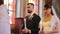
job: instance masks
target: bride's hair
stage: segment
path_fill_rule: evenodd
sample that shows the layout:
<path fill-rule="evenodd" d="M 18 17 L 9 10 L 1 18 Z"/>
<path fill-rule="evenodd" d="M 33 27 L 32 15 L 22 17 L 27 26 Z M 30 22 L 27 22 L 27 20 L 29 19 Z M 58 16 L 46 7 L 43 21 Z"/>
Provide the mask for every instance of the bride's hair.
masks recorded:
<path fill-rule="evenodd" d="M 50 5 L 46 4 L 45 3 L 44 8 L 46 8 L 47 11 L 50 7 L 51 11 L 51 14 L 54 15 L 52 11 L 52 7 Z"/>

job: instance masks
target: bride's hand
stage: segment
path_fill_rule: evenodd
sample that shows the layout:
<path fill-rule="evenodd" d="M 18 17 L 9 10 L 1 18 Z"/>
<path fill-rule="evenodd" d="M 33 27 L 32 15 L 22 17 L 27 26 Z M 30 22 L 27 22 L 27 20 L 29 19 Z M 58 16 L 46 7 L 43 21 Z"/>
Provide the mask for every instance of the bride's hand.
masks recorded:
<path fill-rule="evenodd" d="M 52 33 L 52 31 L 47 31 L 49 32 L 45 32 L 43 33 L 50 34 Z"/>

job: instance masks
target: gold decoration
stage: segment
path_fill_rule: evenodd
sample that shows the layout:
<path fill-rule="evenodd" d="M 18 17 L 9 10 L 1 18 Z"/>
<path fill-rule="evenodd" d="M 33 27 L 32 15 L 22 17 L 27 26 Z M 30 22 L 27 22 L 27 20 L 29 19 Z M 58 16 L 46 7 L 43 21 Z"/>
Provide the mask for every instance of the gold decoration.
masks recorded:
<path fill-rule="evenodd" d="M 43 20 L 45 22 L 50 21 L 52 16 L 48 16 L 50 17 L 44 17 Z"/>

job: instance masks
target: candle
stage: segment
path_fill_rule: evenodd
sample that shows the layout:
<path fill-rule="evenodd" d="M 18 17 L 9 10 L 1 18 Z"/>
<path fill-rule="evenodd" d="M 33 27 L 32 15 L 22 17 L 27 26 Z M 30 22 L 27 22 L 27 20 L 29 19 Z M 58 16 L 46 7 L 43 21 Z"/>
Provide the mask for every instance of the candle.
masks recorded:
<path fill-rule="evenodd" d="M 24 18 L 24 22 L 25 28 L 27 28 L 26 25 L 26 18 Z"/>

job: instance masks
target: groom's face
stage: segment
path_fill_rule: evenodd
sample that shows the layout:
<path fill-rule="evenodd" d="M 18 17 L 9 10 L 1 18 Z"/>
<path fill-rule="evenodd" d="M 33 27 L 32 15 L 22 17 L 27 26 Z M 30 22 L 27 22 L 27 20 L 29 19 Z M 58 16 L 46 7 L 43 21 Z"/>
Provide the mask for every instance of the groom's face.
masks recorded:
<path fill-rule="evenodd" d="M 33 11 L 34 7 L 34 6 L 30 4 L 28 5 L 27 6 L 28 13 L 31 13 Z"/>

